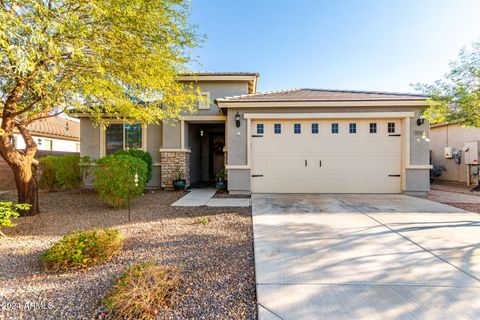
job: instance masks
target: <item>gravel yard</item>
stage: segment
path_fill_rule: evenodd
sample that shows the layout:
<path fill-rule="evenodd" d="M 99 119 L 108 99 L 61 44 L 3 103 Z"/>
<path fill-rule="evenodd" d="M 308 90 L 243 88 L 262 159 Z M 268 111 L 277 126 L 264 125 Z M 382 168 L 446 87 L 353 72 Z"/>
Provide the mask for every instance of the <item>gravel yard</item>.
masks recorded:
<path fill-rule="evenodd" d="M 476 191 L 470 191 L 474 186 L 468 187 L 464 183 L 460 183 L 443 181 L 434 181 L 431 185 L 431 190 L 427 197 L 430 200 L 447 204 L 448 205 L 462 209 L 473 212 L 480 213 L 480 192 Z"/>
<path fill-rule="evenodd" d="M 101 300 L 114 281 L 114 276 L 119 274 L 131 264 L 155 258 L 159 264 L 181 267 L 183 283 L 180 289 L 181 297 L 176 307 L 159 315 L 159 319 L 256 319 L 256 305 L 253 246 L 250 208 L 216 208 L 208 207 L 192 208 L 170 207 L 183 193 L 157 191 L 138 198 L 132 203 L 132 222 L 127 222 L 127 210 L 112 210 L 92 192 L 75 193 L 71 192 L 42 193 L 40 197 L 42 213 L 36 216 L 17 219 L 15 228 L 2 229 L 9 237 L 0 239 L 0 319 L 93 319 L 103 311 Z M 79 271 L 60 274 L 49 274 L 43 271 L 39 256 L 55 241 L 71 230 L 98 228 L 117 227 L 126 237 L 124 250 L 109 262 L 86 271 Z M 210 221 L 206 226 L 195 222 L 198 217 L 208 217 Z"/>

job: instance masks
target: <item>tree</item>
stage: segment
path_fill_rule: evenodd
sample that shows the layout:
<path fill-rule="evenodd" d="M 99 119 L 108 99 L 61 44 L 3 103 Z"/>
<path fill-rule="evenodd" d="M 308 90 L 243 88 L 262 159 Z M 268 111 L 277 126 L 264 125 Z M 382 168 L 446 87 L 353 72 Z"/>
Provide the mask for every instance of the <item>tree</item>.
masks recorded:
<path fill-rule="evenodd" d="M 425 111 L 425 115 L 431 123 L 450 122 L 458 122 L 465 126 L 471 126 L 480 127 L 480 41 L 472 44 L 471 48 L 464 48 L 460 52 L 458 61 L 450 62 L 450 72 L 445 75 L 445 79 L 439 80 L 432 84 L 416 84 L 417 89 L 423 92 L 430 97 L 427 101 L 430 107 Z"/>
<path fill-rule="evenodd" d="M 0 154 L 13 170 L 17 188 L 18 202 L 31 204 L 31 209 L 23 214 L 39 214 L 37 185 L 31 169 L 39 164 L 34 158 L 37 147 L 27 128 L 34 121 L 72 111 L 89 113 L 96 122 L 106 115 L 125 121 L 139 121 L 145 123 L 159 123 L 166 118 L 178 118 L 182 112 L 193 109 L 198 100 L 198 91 L 191 86 L 183 85 L 176 81 L 177 72 L 185 71 L 185 64 L 190 61 L 189 50 L 199 44 L 204 37 L 197 33 L 197 27 L 188 24 L 189 2 L 180 0 L 0 0 L 0 109 L 1 115 Z M 18 130 L 26 144 L 26 150 L 17 150 L 12 142 L 13 129 Z"/>

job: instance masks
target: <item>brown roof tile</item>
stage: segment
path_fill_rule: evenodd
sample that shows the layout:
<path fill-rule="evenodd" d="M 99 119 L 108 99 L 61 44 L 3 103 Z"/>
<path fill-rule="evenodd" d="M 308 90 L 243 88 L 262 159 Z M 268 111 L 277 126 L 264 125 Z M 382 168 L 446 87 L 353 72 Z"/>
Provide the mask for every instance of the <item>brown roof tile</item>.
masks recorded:
<path fill-rule="evenodd" d="M 247 95 L 234 96 L 217 99 L 217 101 L 236 101 L 240 102 L 245 101 L 251 102 L 258 101 L 271 101 L 275 102 L 282 101 L 354 101 L 399 100 L 424 100 L 428 97 L 422 95 L 405 93 L 396 93 L 369 91 L 358 91 L 336 90 L 312 89 L 291 89 L 289 90 L 274 91 Z"/>
<path fill-rule="evenodd" d="M 52 137 L 56 137 L 60 139 L 80 140 L 80 126 L 79 122 L 74 120 L 61 117 L 49 117 L 51 118 L 42 119 L 35 121 L 28 126 L 30 133 L 37 135 L 47 135 Z M 2 121 L 0 118 L 0 126 Z"/>

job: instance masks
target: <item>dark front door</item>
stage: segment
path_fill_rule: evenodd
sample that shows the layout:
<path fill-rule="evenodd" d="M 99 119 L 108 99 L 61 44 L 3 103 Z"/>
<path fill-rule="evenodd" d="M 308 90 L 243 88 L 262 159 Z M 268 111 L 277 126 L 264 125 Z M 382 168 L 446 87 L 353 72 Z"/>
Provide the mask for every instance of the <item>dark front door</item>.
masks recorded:
<path fill-rule="evenodd" d="M 210 139 L 209 168 L 209 179 L 213 180 L 217 172 L 224 170 L 224 154 L 223 149 L 225 145 L 225 138 L 224 133 L 219 134 L 213 133 L 210 135 Z"/>

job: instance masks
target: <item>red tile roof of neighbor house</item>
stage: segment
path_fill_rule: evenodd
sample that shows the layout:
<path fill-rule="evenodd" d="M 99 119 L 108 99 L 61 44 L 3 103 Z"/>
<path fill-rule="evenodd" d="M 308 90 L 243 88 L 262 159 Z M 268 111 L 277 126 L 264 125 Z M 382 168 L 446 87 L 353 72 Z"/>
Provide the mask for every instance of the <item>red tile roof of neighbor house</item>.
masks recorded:
<path fill-rule="evenodd" d="M 80 141 L 80 125 L 78 122 L 71 119 L 60 117 L 57 116 L 38 120 L 29 125 L 28 128 L 31 134 L 34 135 L 47 136 L 62 139 L 75 140 Z M 1 125 L 1 118 L 0 123 Z"/>
<path fill-rule="evenodd" d="M 231 102 L 235 101 L 242 102 L 269 101 L 273 102 L 284 101 L 374 101 L 397 100 L 424 100 L 428 97 L 419 94 L 380 92 L 374 91 L 329 90 L 322 89 L 297 88 L 299 89 L 293 89 L 267 92 L 244 95 L 234 96 L 217 99 L 217 101 Z"/>

